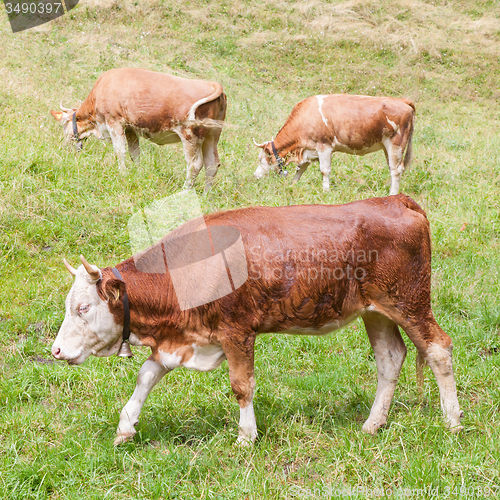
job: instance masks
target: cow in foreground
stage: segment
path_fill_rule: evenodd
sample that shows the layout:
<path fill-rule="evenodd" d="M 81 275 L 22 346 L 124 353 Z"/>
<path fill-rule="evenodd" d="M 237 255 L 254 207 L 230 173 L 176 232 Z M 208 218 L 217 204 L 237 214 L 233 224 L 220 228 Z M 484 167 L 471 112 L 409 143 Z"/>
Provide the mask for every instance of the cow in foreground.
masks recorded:
<path fill-rule="evenodd" d="M 69 109 L 61 106 L 61 111 L 51 111 L 52 115 L 62 126 L 65 139 L 76 141 L 77 147 L 81 148 L 82 141 L 92 134 L 100 139 L 111 139 L 121 170 L 125 171 L 125 158 L 127 147 L 132 160 L 137 161 L 140 155 L 139 136 L 144 137 L 159 145 L 182 142 L 187 165 L 187 178 L 184 188 L 192 188 L 200 169 L 205 165 L 206 175 L 205 191 L 210 188 L 219 166 L 217 146 L 226 112 L 226 97 L 220 84 L 216 82 L 186 79 L 166 74 L 136 68 L 122 68 L 108 71 L 100 76 L 90 93 L 78 108 Z"/>
<path fill-rule="evenodd" d="M 255 145 L 263 149 L 259 155 L 259 165 L 254 174 L 259 179 L 268 173 L 272 167 L 282 170 L 289 162 L 295 162 L 298 168 L 293 181 L 297 183 L 312 161 L 319 161 L 325 191 L 329 191 L 332 154 L 337 151 L 363 156 L 383 148 L 391 175 L 390 195 L 398 194 L 402 174 L 411 161 L 415 106 L 411 100 L 402 98 L 378 97 L 339 94 L 311 96 L 297 104 L 274 140 Z"/>
<path fill-rule="evenodd" d="M 130 307 L 130 343 L 150 347 L 152 352 L 140 370 L 135 391 L 121 413 L 115 445 L 133 438 L 141 409 L 151 389 L 168 371 L 181 366 L 203 371 L 213 370 L 227 359 L 232 389 L 240 406 L 239 443 L 252 443 L 258 435 L 253 407 L 254 380 L 254 343 L 257 335 L 270 332 L 323 335 L 342 327 L 361 315 L 376 358 L 378 377 L 376 396 L 369 416 L 361 429 L 372 435 L 387 422 L 389 408 L 407 349 L 398 328 L 403 329 L 432 370 L 438 383 L 444 419 L 453 432 L 461 430 L 461 417 L 452 365 L 452 345 L 450 337 L 438 326 L 431 309 L 431 244 L 428 220 L 420 206 L 409 197 L 401 194 L 393 197 L 367 199 L 342 205 L 310 205 L 279 207 L 252 207 L 211 214 L 193 228 L 208 228 L 215 246 L 214 233 L 229 228 L 242 238 L 247 279 L 237 283 L 233 258 L 227 250 L 220 282 L 232 273 L 233 292 L 212 301 L 182 311 L 172 279 L 179 268 L 155 272 L 145 272 L 140 258 L 131 258 L 112 268 L 99 269 L 82 259 L 83 264 L 76 270 L 64 261 L 76 279 L 66 299 L 66 315 L 52 348 L 53 357 L 80 365 L 89 355 L 108 356 L 117 352 L 121 344 L 125 313 L 122 300 L 126 291 Z M 178 241 L 173 232 L 163 238 L 151 251 L 159 255 Z M 207 281 L 206 275 L 195 276 L 202 288 Z"/>

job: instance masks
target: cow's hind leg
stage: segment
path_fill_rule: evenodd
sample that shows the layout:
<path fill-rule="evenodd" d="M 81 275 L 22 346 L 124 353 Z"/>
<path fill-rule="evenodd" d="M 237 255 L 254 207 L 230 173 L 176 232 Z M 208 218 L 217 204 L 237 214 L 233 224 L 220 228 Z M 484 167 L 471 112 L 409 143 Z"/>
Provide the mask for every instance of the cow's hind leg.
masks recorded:
<path fill-rule="evenodd" d="M 255 416 L 253 406 L 253 397 L 255 388 L 254 369 L 254 337 L 249 337 L 243 342 L 236 341 L 229 339 L 219 339 L 224 350 L 228 363 L 231 387 L 240 407 L 239 436 L 237 440 L 237 444 L 242 445 L 252 445 L 257 436 L 257 429 Z"/>
<path fill-rule="evenodd" d="M 187 177 L 184 185 L 184 189 L 189 189 L 193 188 L 196 179 L 203 165 L 203 160 L 202 145 L 203 139 L 199 139 L 198 137 L 193 137 L 192 132 L 186 131 L 180 135 L 183 146 L 184 153 L 187 164 Z"/>
<path fill-rule="evenodd" d="M 390 195 L 398 195 L 401 177 L 405 169 L 403 155 L 403 148 L 395 144 L 388 137 L 383 144 L 387 162 L 389 167 L 391 178 L 391 182 Z"/>
<path fill-rule="evenodd" d="M 401 336 L 397 325 L 387 318 L 377 313 L 367 313 L 363 317 L 370 342 L 374 351 L 377 367 L 378 380 L 376 396 L 369 417 L 362 427 L 363 431 L 373 435 L 382 426 L 386 423 L 390 406 L 402 365 L 406 355 L 406 347 Z"/>
<path fill-rule="evenodd" d="M 138 162 L 140 157 L 140 152 L 139 139 L 137 135 L 134 130 L 129 128 L 125 130 L 125 132 L 129 154 L 134 162 Z"/>
<path fill-rule="evenodd" d="M 221 134 L 221 130 L 210 130 L 202 145 L 203 161 L 206 175 L 205 182 L 205 192 L 209 192 L 216 174 L 220 165 L 220 162 L 217 147 L 219 139 Z"/>
<path fill-rule="evenodd" d="M 459 433 L 463 428 L 460 423 L 463 414 L 459 406 L 452 362 L 452 343 L 450 338 L 439 326 L 433 317 L 428 323 L 427 327 L 429 331 L 426 342 L 422 342 L 422 335 L 418 329 L 415 333 L 415 328 L 412 324 L 405 330 L 410 338 L 415 344 L 420 354 L 425 360 L 433 372 L 437 382 L 440 393 L 440 398 L 441 406 L 446 424 L 453 433 Z"/>
<path fill-rule="evenodd" d="M 446 424 L 454 434 L 460 431 L 464 428 L 459 424 L 463 415 L 459 406 L 452 362 L 452 342 L 449 336 L 440 328 L 431 312 L 425 310 L 414 316 L 402 316 L 400 311 L 396 308 L 378 304 L 378 308 L 383 310 L 385 314 L 400 325 L 421 354 L 418 359 L 419 365 L 422 357 L 431 368 L 436 378 L 440 393 L 441 404 Z M 417 372 L 417 377 L 421 379 L 420 368 Z"/>
<path fill-rule="evenodd" d="M 136 432 L 135 427 L 137 425 L 139 416 L 143 405 L 147 397 L 152 389 L 169 370 L 155 362 L 149 357 L 142 366 L 138 375 L 136 387 L 132 396 L 123 409 L 121 413 L 116 437 L 114 443 L 115 446 L 123 443 L 132 439 Z"/>

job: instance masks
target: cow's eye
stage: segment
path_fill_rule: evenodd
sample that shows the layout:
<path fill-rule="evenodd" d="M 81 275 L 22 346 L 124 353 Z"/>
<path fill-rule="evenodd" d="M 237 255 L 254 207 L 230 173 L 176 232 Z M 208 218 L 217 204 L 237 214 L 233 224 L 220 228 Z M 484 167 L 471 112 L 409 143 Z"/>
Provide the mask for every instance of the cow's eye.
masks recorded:
<path fill-rule="evenodd" d="M 78 314 L 87 313 L 89 311 L 90 307 L 91 306 L 87 304 L 83 304 L 79 306 L 78 310 Z"/>

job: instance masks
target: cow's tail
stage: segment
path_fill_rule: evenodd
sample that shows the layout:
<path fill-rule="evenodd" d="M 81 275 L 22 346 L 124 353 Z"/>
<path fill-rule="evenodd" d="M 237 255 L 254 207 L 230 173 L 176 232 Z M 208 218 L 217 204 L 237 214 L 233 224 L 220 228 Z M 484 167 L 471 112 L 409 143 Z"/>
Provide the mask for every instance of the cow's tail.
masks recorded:
<path fill-rule="evenodd" d="M 413 101 L 407 98 L 401 98 L 401 102 L 402 101 L 413 109 L 414 113 L 416 109 L 416 107 Z"/>
<path fill-rule="evenodd" d="M 220 97 L 223 93 L 223 89 L 221 84 L 217 82 L 211 82 L 214 88 L 214 90 L 212 94 L 195 102 L 191 107 L 188 113 L 187 120 L 190 121 L 196 121 L 195 115 L 197 108 L 203 104 L 210 102 Z"/>
<path fill-rule="evenodd" d="M 423 396 L 424 382 L 423 372 L 423 369 L 426 363 L 426 362 L 423 355 L 418 351 L 417 350 L 416 365 L 416 377 L 418 393 L 420 398 L 424 397 Z"/>
<path fill-rule="evenodd" d="M 396 196 L 402 204 L 407 208 L 422 215 L 426 220 L 427 218 L 426 213 L 418 203 L 407 195 L 402 193 L 400 193 Z"/>
<path fill-rule="evenodd" d="M 406 104 L 412 108 L 412 112 L 411 119 L 409 135 L 404 158 L 404 168 L 408 167 L 411 162 L 412 158 L 412 140 L 414 128 L 415 112 L 415 104 L 409 99 L 402 99 Z"/>

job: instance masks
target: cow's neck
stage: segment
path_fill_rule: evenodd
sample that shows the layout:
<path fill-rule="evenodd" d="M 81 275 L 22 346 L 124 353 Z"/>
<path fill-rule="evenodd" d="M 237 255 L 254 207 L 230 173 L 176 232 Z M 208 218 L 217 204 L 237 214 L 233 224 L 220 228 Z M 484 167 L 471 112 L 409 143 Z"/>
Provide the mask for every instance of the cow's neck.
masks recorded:
<path fill-rule="evenodd" d="M 96 110 L 95 109 L 95 95 L 92 91 L 83 102 L 77 109 L 75 113 L 77 121 L 79 134 L 81 134 L 94 127 L 95 121 Z"/>
<path fill-rule="evenodd" d="M 285 124 L 276 137 L 273 142 L 278 153 L 283 159 L 288 155 L 294 153 L 298 146 L 296 139 L 289 134 Z"/>
<path fill-rule="evenodd" d="M 125 284 L 129 301 L 130 315 L 130 329 L 134 337 L 142 344 L 153 348 L 157 347 L 158 340 L 164 337 L 166 333 L 174 334 L 179 332 L 170 332 L 172 325 L 176 324 L 176 330 L 182 330 L 179 325 L 187 327 L 188 315 L 180 311 L 177 302 L 173 297 L 173 287 L 168 273 L 159 275 L 140 272 L 133 269 L 118 266 L 122 279 Z M 106 284 L 109 280 L 114 278 L 110 268 L 102 269 L 103 279 L 100 287 L 101 293 L 108 302 L 109 309 L 118 324 L 123 324 L 124 317 L 123 306 L 120 300 L 114 300 L 106 295 Z"/>

